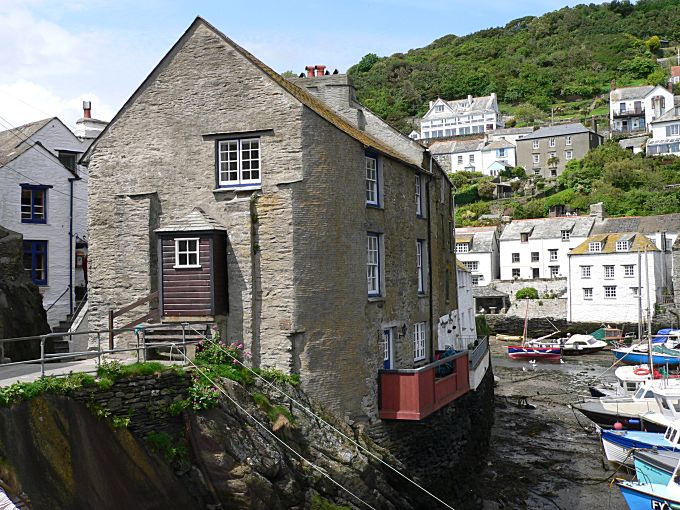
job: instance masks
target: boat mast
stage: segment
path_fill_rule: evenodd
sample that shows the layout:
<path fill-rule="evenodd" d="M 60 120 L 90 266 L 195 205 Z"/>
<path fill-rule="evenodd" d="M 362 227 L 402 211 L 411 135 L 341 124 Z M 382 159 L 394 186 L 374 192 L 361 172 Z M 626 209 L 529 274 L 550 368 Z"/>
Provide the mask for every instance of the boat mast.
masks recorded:
<path fill-rule="evenodd" d="M 642 341 L 643 330 L 642 315 L 642 284 L 641 286 L 642 278 L 641 253 L 638 247 L 638 341 Z"/>
<path fill-rule="evenodd" d="M 651 324 L 651 311 L 650 307 L 649 284 L 649 266 L 647 258 L 647 248 L 645 245 L 645 259 L 646 281 L 648 322 L 647 338 L 649 358 L 649 371 L 650 379 L 653 380 L 654 378 L 654 373 L 653 356 L 652 347 Z"/>

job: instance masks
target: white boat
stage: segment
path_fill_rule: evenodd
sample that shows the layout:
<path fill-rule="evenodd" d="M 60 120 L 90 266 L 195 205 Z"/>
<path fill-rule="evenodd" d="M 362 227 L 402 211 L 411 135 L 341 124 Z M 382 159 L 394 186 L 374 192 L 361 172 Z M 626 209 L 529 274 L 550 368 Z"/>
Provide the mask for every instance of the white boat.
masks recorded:
<path fill-rule="evenodd" d="M 659 411 L 646 413 L 641 415 L 642 425 L 643 429 L 652 432 L 662 432 L 676 421 L 680 422 L 680 379 L 675 378 L 673 379 L 665 379 L 654 384 L 652 388 L 652 392 L 657 403 Z"/>
<path fill-rule="evenodd" d="M 596 338 L 588 334 L 575 334 L 564 339 L 560 339 L 562 342 L 562 351 L 564 355 L 579 355 L 597 352 L 602 350 L 609 344 L 605 341 L 596 339 Z"/>
<path fill-rule="evenodd" d="M 649 370 L 647 365 L 642 364 L 635 366 L 622 366 L 617 368 L 614 373 L 616 381 L 612 383 L 604 383 L 596 387 L 589 387 L 589 391 L 593 397 L 613 396 L 629 396 L 637 392 L 642 383 L 651 379 Z M 655 370 L 654 377 L 656 379 L 662 377 L 661 373 Z"/>
<path fill-rule="evenodd" d="M 621 464 L 633 467 L 634 463 L 634 459 L 632 455 L 633 450 L 638 449 L 654 449 L 662 451 L 669 451 L 680 452 L 680 429 L 678 429 L 678 423 L 674 422 L 663 434 L 652 432 L 629 430 L 611 430 L 598 428 L 606 457 L 609 462 L 616 464 Z"/>

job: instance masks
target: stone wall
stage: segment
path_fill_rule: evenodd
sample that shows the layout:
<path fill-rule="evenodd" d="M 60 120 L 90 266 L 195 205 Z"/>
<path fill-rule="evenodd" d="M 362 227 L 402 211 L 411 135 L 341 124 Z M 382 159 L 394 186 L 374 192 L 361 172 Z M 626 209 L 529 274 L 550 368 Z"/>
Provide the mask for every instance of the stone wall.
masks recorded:
<path fill-rule="evenodd" d="M 533 319 L 538 318 L 549 318 L 562 319 L 566 320 L 567 310 L 567 298 L 556 298 L 554 299 L 522 300 L 513 302 L 507 311 L 507 316 L 514 316 L 524 318 L 527 314 L 528 309 L 528 317 Z"/>
<path fill-rule="evenodd" d="M 0 227 L 0 338 L 12 338 L 46 334 L 50 331 L 42 301 L 42 296 L 23 267 L 23 239 L 21 235 Z M 5 356 L 14 361 L 40 358 L 40 344 L 38 339 L 31 341 L 5 344 Z"/>
<path fill-rule="evenodd" d="M 528 287 L 534 288 L 539 292 L 539 297 L 543 297 L 547 293 L 554 293 L 558 295 L 566 295 L 567 287 L 567 278 L 541 278 L 539 279 L 523 280 L 519 279 L 515 280 L 494 280 L 490 286 L 497 290 L 508 294 L 511 302 L 515 301 L 515 295 L 518 290 Z"/>

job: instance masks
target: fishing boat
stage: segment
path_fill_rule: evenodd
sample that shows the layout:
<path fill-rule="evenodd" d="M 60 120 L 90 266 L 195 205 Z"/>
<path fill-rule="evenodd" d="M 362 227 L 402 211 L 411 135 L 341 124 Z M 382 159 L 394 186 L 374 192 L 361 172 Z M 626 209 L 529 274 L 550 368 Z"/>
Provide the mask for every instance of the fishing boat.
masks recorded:
<path fill-rule="evenodd" d="M 680 460 L 680 453 L 667 451 L 663 452 L 652 450 L 637 450 L 633 452 L 634 464 L 637 480 L 643 483 L 648 483 L 667 484 L 671 477 L 675 468 Z"/>
<path fill-rule="evenodd" d="M 631 430 L 642 430 L 642 424 L 641 415 L 647 413 L 660 413 L 660 408 L 652 389 L 652 381 L 648 380 L 640 386 L 637 392 L 629 396 L 606 396 L 601 398 L 573 404 L 572 406 L 602 428 L 613 428 L 617 425 L 624 429 Z"/>
<path fill-rule="evenodd" d="M 678 462 L 675 467 L 670 478 L 666 484 L 660 483 L 648 483 L 637 481 L 617 480 L 616 482 L 630 510 L 671 510 L 680 508 L 680 485 L 678 485 L 678 469 L 680 462 Z"/>
<path fill-rule="evenodd" d="M 677 424 L 673 423 L 663 434 L 659 433 L 630 430 L 619 430 L 599 429 L 606 458 L 610 462 L 616 464 L 621 464 L 633 467 L 634 465 L 632 454 L 633 449 L 656 449 L 660 451 L 671 451 L 680 452 L 680 446 L 677 444 L 680 439 L 680 431 Z"/>
<path fill-rule="evenodd" d="M 589 354 L 603 350 L 609 344 L 605 341 L 596 339 L 593 335 L 587 334 L 574 334 L 567 338 L 563 339 L 561 343 L 562 351 L 563 355 L 576 355 Z"/>
<path fill-rule="evenodd" d="M 649 351 L 643 346 L 639 346 L 611 349 L 614 356 L 623 363 L 635 365 L 649 362 Z M 652 363 L 655 365 L 666 365 L 674 367 L 680 366 L 680 350 L 676 349 L 670 349 L 664 345 L 656 345 L 652 347 Z"/>
<path fill-rule="evenodd" d="M 680 379 L 676 378 L 670 378 L 663 381 L 657 381 L 652 388 L 652 392 L 658 405 L 659 411 L 647 413 L 641 415 L 642 425 L 643 429 L 652 432 L 662 432 L 676 420 L 680 422 Z"/>
<path fill-rule="evenodd" d="M 528 299 L 526 305 L 524 326 L 522 338 L 523 340 L 521 345 L 511 345 L 507 346 L 507 350 L 508 356 L 512 359 L 549 360 L 560 360 L 562 352 L 561 345 L 546 340 L 560 331 L 556 331 L 537 339 L 527 340 L 528 310 Z"/>
<path fill-rule="evenodd" d="M 647 365 L 640 365 L 630 366 L 626 365 L 617 368 L 614 373 L 616 380 L 614 383 L 603 383 L 596 387 L 594 386 L 589 387 L 589 391 L 592 397 L 617 396 L 624 396 L 631 395 L 638 391 L 641 384 L 650 379 L 650 372 Z M 658 379 L 662 377 L 661 373 L 655 370 L 653 375 L 654 379 Z"/>

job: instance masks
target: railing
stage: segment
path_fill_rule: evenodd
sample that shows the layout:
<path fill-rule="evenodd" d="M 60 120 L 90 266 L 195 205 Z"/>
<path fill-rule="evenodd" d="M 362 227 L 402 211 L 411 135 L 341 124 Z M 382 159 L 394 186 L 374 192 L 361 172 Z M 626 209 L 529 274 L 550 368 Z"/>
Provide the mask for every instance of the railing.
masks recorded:
<path fill-rule="evenodd" d="M 484 336 L 486 337 L 481 337 L 480 341 L 476 347 L 470 352 L 469 359 L 470 366 L 473 370 L 481 363 L 485 356 L 488 351 L 489 347 L 488 337 Z"/>
<path fill-rule="evenodd" d="M 56 305 L 66 293 L 70 291 L 70 287 L 71 286 L 67 287 L 57 299 L 50 304 L 48 308 L 46 308 L 46 312 L 50 312 L 48 311 L 51 310 L 54 305 Z"/>
<path fill-rule="evenodd" d="M 640 116 L 645 114 L 645 110 L 641 108 L 634 108 L 636 109 L 618 110 L 614 110 L 613 115 L 615 117 L 621 117 Z"/>
<path fill-rule="evenodd" d="M 416 369 L 379 370 L 379 415 L 381 419 L 412 420 L 421 420 L 469 391 L 468 368 L 468 355 L 466 351 L 436 361 Z M 438 367 L 444 367 L 452 372 L 437 377 Z"/>
<path fill-rule="evenodd" d="M 157 300 L 159 296 L 159 291 L 150 293 L 148 296 L 138 299 L 138 300 L 123 307 L 118 310 L 109 310 L 108 318 L 109 344 L 109 349 L 113 349 L 114 345 L 114 339 L 116 332 L 139 325 L 140 324 L 152 320 L 158 320 L 160 317 L 160 308 L 153 309 L 146 314 L 128 323 L 121 328 L 117 329 L 114 328 L 114 319 L 148 302 L 149 303 L 154 300 Z"/>
<path fill-rule="evenodd" d="M 94 357 L 98 359 L 97 366 L 101 364 L 102 355 L 127 352 L 136 352 L 138 361 L 146 361 L 148 356 L 148 349 L 161 347 L 184 348 L 188 345 L 196 344 L 202 340 L 192 339 L 186 339 L 186 328 L 191 326 L 187 323 L 182 323 L 182 342 L 160 342 L 146 343 L 143 334 L 146 327 L 126 328 L 118 328 L 112 331 L 108 329 L 77 332 L 52 333 L 36 336 L 0 339 L 0 372 L 5 367 L 40 363 L 41 369 L 41 377 L 45 377 L 45 364 L 49 361 Z M 52 354 L 45 352 L 46 340 L 53 338 L 61 338 L 65 336 L 84 335 L 97 335 L 97 349 L 79 352 L 59 353 Z M 3 363 L 6 343 L 26 342 L 40 340 L 40 357 L 34 359 L 7 363 Z M 135 347 L 102 349 L 102 335 L 111 333 L 134 332 L 137 340 Z M 164 327 L 175 328 L 178 324 L 153 324 L 153 330 Z"/>

